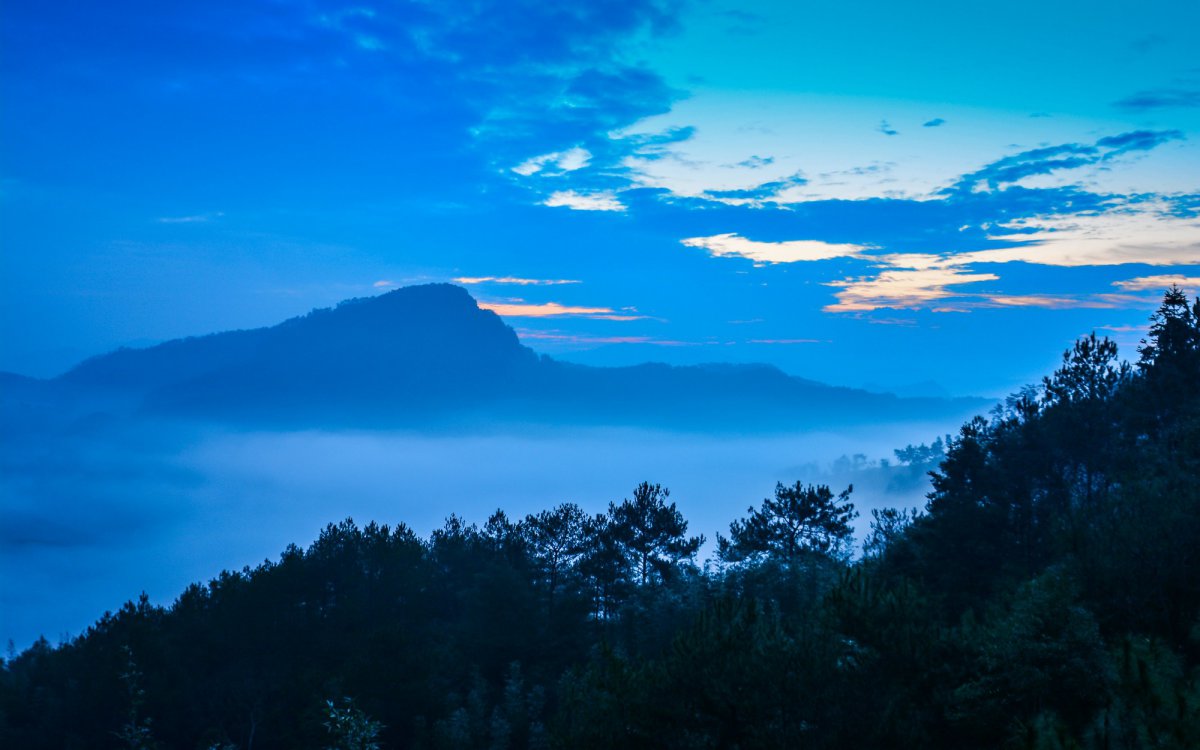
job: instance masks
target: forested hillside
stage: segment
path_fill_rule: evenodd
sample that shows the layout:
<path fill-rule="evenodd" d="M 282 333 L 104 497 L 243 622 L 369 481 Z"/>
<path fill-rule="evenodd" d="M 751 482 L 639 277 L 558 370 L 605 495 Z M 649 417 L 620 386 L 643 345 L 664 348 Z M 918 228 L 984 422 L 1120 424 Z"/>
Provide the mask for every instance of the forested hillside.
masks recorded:
<path fill-rule="evenodd" d="M 167 609 L 135 601 L 57 648 L 44 642 L 6 660 L 0 676 L 0 745 L 7 748 L 770 748 L 1200 748 L 1200 304 L 1174 288 L 1166 294 L 1132 366 L 1122 364 L 1114 343 L 1094 335 L 1074 343 L 1057 371 L 989 416 L 968 422 L 948 444 L 925 509 L 875 512 L 869 538 L 852 541 L 853 490 L 783 483 L 715 540 L 718 559 L 697 565 L 701 545 L 663 487 L 648 482 L 594 517 L 569 503 L 517 520 L 499 511 L 479 527 L 453 516 L 427 539 L 402 526 L 331 524 L 309 548 L 290 547 L 277 560 L 190 587 Z"/>

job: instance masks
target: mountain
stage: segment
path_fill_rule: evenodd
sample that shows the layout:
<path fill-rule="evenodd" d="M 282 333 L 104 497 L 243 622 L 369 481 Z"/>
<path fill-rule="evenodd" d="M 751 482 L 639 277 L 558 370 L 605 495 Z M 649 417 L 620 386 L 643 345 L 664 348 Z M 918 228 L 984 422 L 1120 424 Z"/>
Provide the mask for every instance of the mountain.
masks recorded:
<path fill-rule="evenodd" d="M 21 381 L 18 390 L 31 393 L 83 392 L 135 403 L 138 410 L 251 424 L 401 426 L 493 420 L 561 424 L 592 423 L 747 429 L 809 427 L 824 424 L 959 416 L 987 405 L 976 399 L 905 398 L 834 387 L 794 377 L 768 365 L 706 365 L 685 367 L 654 364 L 612 368 L 590 367 L 557 361 L 528 349 L 494 312 L 481 309 L 466 290 L 445 283 L 403 288 L 376 297 L 350 300 L 270 327 L 181 339 L 142 349 L 124 349 L 88 359 L 53 381 Z"/>

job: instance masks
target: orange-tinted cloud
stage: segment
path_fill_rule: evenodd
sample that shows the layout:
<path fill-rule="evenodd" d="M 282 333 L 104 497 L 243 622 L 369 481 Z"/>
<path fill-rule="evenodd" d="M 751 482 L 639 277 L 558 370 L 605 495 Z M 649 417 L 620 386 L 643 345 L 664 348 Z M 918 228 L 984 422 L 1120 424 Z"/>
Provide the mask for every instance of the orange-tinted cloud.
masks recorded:
<path fill-rule="evenodd" d="M 537 279 L 506 276 L 502 277 L 488 276 L 481 277 L 459 277 L 453 278 L 454 282 L 462 284 L 472 285 L 488 283 L 528 286 L 555 285 L 577 284 L 582 282 L 572 279 Z"/>
<path fill-rule="evenodd" d="M 596 336 L 559 332 L 521 330 L 517 332 L 522 341 L 527 339 L 569 344 L 592 345 L 621 344 L 638 344 L 673 347 L 698 345 L 698 342 L 691 342 L 656 338 L 647 336 Z"/>
<path fill-rule="evenodd" d="M 1200 289 L 1200 277 L 1186 276 L 1179 274 L 1169 274 L 1139 277 L 1123 281 L 1114 282 L 1114 285 L 1126 291 L 1164 291 L 1172 286 L 1177 286 L 1186 290 L 1195 290 Z"/>
<path fill-rule="evenodd" d="M 847 257 L 860 257 L 867 246 L 852 244 L 840 244 L 811 240 L 768 242 L 751 240 L 734 233 L 726 233 L 712 236 L 687 238 L 680 241 L 684 246 L 706 249 L 712 257 L 742 257 L 760 264 L 774 264 L 825 260 Z"/>
<path fill-rule="evenodd" d="M 915 309 L 927 307 L 940 301 L 962 296 L 947 287 L 1000 279 L 995 274 L 987 273 L 971 274 L 951 267 L 914 270 L 886 270 L 873 277 L 864 277 L 828 282 L 827 285 L 842 288 L 835 295 L 837 302 L 823 308 L 829 312 L 866 312 L 882 308 L 901 309 Z M 954 305 L 944 305 L 934 308 L 941 311 L 958 311 L 962 309 Z"/>
<path fill-rule="evenodd" d="M 557 317 L 584 317 L 620 321 L 630 321 L 644 318 L 644 316 L 625 314 L 608 307 L 596 307 L 563 305 L 555 302 L 541 303 L 519 302 L 479 302 L 478 306 L 482 309 L 490 310 L 504 317 L 532 317 L 536 318 Z"/>

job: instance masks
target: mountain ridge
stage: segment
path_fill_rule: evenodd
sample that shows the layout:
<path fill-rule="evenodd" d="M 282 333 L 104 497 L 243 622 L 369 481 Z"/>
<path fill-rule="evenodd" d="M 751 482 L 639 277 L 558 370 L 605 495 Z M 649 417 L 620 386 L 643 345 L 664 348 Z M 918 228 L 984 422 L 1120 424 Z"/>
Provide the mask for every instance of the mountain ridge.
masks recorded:
<path fill-rule="evenodd" d="M 682 366 L 651 362 L 621 367 L 597 367 L 556 360 L 521 343 L 515 331 L 494 312 L 480 307 L 467 290 L 449 283 L 404 287 L 375 297 L 350 299 L 267 327 L 229 331 L 172 340 L 146 348 L 125 348 L 88 358 L 42 386 L 129 395 L 146 411 L 158 414 L 184 414 L 222 421 L 319 426 L 334 425 L 404 426 L 451 420 L 487 420 L 763 429 L 840 422 L 884 421 L 965 414 L 986 404 L 980 399 L 906 398 L 831 385 L 789 375 L 773 365 L 716 363 Z"/>

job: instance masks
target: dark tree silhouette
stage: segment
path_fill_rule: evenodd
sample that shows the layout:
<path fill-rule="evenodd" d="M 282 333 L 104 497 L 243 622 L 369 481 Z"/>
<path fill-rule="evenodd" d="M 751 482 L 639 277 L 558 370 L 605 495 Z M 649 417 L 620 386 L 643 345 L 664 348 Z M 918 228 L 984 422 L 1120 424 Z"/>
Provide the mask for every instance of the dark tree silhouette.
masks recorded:
<path fill-rule="evenodd" d="M 1179 373 L 1194 373 L 1197 368 L 1196 359 L 1200 354 L 1200 297 L 1189 307 L 1187 296 L 1179 287 L 1174 286 L 1165 293 L 1163 301 L 1151 319 L 1148 339 L 1143 339 L 1139 348 L 1140 357 L 1138 365 L 1142 371 L 1156 378 Z"/>
<path fill-rule="evenodd" d="M 542 511 L 534 515 L 527 516 L 523 524 L 523 533 L 531 552 L 537 561 L 539 570 L 548 593 L 551 604 L 566 574 L 586 549 L 586 515 L 579 506 L 572 503 L 564 503 L 551 510 Z"/>
<path fill-rule="evenodd" d="M 870 532 L 863 543 L 863 554 L 869 558 L 876 558 L 882 556 L 893 543 L 902 538 L 907 529 L 918 517 L 918 512 L 916 508 L 908 509 L 885 508 L 871 510 L 872 519 L 870 523 Z"/>
<path fill-rule="evenodd" d="M 658 484 L 643 482 L 635 488 L 632 499 L 626 499 L 620 504 L 610 504 L 608 530 L 623 553 L 632 573 L 632 578 L 640 585 L 644 586 L 654 581 L 668 579 L 682 561 L 692 560 L 704 540 L 704 536 L 686 537 L 688 524 L 673 502 L 668 504 L 669 490 Z"/>
<path fill-rule="evenodd" d="M 774 498 L 765 498 L 760 509 L 748 508 L 749 517 L 731 523 L 729 540 L 718 536 L 718 553 L 724 561 L 737 562 L 763 556 L 771 557 L 789 565 L 794 563 L 803 555 L 814 553 L 840 560 L 849 558 L 852 531 L 850 523 L 858 515 L 849 499 L 853 486 L 835 496 L 827 485 L 804 485 L 798 481 L 789 487 L 777 482 Z"/>
<path fill-rule="evenodd" d="M 1052 376 L 1044 378 L 1043 383 L 1046 402 L 1051 404 L 1078 403 L 1097 404 L 1111 398 L 1120 386 L 1128 380 L 1131 371 L 1128 363 L 1118 362 L 1118 349 L 1116 343 L 1106 337 L 1098 339 L 1093 331 L 1089 336 L 1076 341 L 1073 348 L 1064 352 L 1062 365 Z"/>

